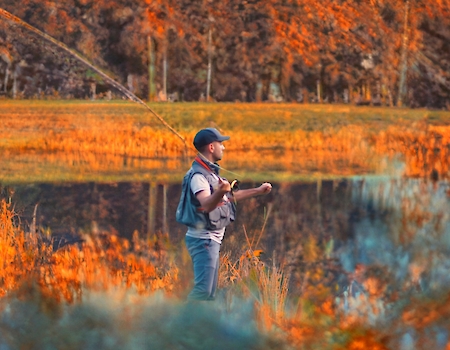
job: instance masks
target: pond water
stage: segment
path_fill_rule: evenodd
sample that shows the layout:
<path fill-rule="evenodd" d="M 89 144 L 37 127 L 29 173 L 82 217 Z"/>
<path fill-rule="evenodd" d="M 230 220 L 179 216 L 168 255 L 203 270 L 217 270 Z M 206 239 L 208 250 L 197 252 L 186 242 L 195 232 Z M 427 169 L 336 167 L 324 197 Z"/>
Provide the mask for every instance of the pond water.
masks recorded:
<path fill-rule="evenodd" d="M 273 257 L 291 271 L 293 286 L 301 287 L 305 272 L 318 264 L 327 271 L 329 280 L 345 284 L 348 277 L 359 266 L 377 265 L 383 267 L 387 273 L 399 283 L 414 283 L 424 290 L 438 290 L 450 286 L 450 276 L 447 272 L 450 267 L 450 183 L 444 180 L 436 181 L 398 177 L 368 175 L 331 180 L 273 183 L 272 194 L 238 203 L 238 219 L 228 227 L 222 250 L 227 251 L 236 259 L 248 246 L 245 233 L 255 248 L 264 250 L 263 259 L 270 261 Z M 2 196 L 13 202 L 20 221 L 26 227 L 32 225 L 34 212 L 37 227 L 56 236 L 75 236 L 81 233 L 107 232 L 130 238 L 136 230 L 141 235 L 169 235 L 172 246 L 178 250 L 186 229 L 175 221 L 175 211 L 182 185 L 139 182 L 92 183 L 45 183 L 2 186 Z M 253 187 L 259 184 L 247 182 L 242 184 L 241 188 Z"/>

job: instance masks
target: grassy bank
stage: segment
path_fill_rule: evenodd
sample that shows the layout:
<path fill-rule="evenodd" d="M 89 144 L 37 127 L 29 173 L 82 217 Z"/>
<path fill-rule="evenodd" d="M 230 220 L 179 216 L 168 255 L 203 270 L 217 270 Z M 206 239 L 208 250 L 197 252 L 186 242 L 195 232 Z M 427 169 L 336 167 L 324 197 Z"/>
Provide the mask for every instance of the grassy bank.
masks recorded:
<path fill-rule="evenodd" d="M 410 176 L 429 176 L 432 171 L 443 177 L 448 177 L 450 152 L 450 112 L 333 105 L 267 104 L 218 104 L 192 103 L 152 104 L 152 108 L 168 122 L 186 141 L 187 146 L 143 107 L 129 102 L 51 101 L 0 101 L 0 147 L 2 151 L 1 180 L 5 182 L 68 181 L 178 181 L 195 152 L 190 142 L 199 128 L 214 126 L 232 137 L 226 144 L 226 154 L 222 166 L 238 173 L 244 178 L 289 180 L 388 172 L 389 168 L 385 161 L 399 155 L 406 164 L 406 174 Z"/>

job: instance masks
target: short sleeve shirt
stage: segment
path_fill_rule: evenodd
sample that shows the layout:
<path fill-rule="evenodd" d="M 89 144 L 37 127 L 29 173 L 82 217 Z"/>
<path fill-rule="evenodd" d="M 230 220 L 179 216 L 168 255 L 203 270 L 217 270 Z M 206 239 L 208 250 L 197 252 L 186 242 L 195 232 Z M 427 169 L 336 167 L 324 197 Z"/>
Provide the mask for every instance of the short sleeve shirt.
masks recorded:
<path fill-rule="evenodd" d="M 224 236 L 225 228 L 220 229 L 212 231 L 205 229 L 200 229 L 189 227 L 186 235 L 194 238 L 207 239 L 211 239 L 221 244 Z M 205 191 L 207 195 L 210 195 L 211 193 L 210 185 L 206 179 L 202 174 L 194 174 L 191 180 L 190 186 L 194 196 L 202 191 Z M 223 199 L 227 199 L 226 194 Z M 217 180 L 217 184 L 218 186 L 218 177 Z M 214 182 L 213 186 L 216 185 Z"/>

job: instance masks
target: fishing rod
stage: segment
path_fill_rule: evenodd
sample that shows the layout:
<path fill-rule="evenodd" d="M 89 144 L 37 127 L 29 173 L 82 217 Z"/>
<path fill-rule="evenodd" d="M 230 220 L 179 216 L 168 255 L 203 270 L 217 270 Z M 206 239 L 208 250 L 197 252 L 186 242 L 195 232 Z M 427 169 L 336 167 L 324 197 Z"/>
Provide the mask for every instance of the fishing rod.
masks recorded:
<path fill-rule="evenodd" d="M 63 43 L 55 39 L 49 35 L 32 26 L 4 9 L 0 8 L 0 17 L 12 22 L 36 34 L 52 44 L 63 50 L 70 55 L 97 73 L 111 85 L 127 97 L 131 101 L 142 105 L 156 117 L 159 121 L 182 141 L 186 151 L 187 147 L 186 140 L 158 114 L 153 110 L 143 101 L 132 92 L 110 77 L 108 75 L 92 64 L 76 52 Z"/>
<path fill-rule="evenodd" d="M 188 147 L 185 139 L 159 115 L 143 101 L 132 92 L 110 77 L 105 73 L 66 45 L 24 21 L 4 9 L 0 8 L 0 18 L 3 18 L 20 26 L 41 37 L 50 43 L 63 50 L 71 56 L 83 63 L 83 64 L 97 73 L 111 85 L 133 102 L 137 103 L 143 106 L 156 117 L 159 121 L 182 141 L 187 151 Z M 240 177 L 241 175 L 217 165 L 219 169 Z M 199 154 L 200 157 L 207 160 L 200 152 Z M 238 185 L 238 181 L 236 180 L 236 185 Z"/>

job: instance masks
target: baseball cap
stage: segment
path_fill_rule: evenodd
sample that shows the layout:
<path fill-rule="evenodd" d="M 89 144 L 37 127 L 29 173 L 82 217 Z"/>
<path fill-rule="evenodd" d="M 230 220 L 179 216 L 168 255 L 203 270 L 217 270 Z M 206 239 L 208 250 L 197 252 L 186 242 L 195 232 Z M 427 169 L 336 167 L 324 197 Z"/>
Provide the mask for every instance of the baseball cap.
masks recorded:
<path fill-rule="evenodd" d="M 193 143 L 196 149 L 198 150 L 207 145 L 215 141 L 219 141 L 220 142 L 225 141 L 230 139 L 230 137 L 228 136 L 221 135 L 221 134 L 217 129 L 213 128 L 207 128 L 201 130 L 195 135 Z"/>

